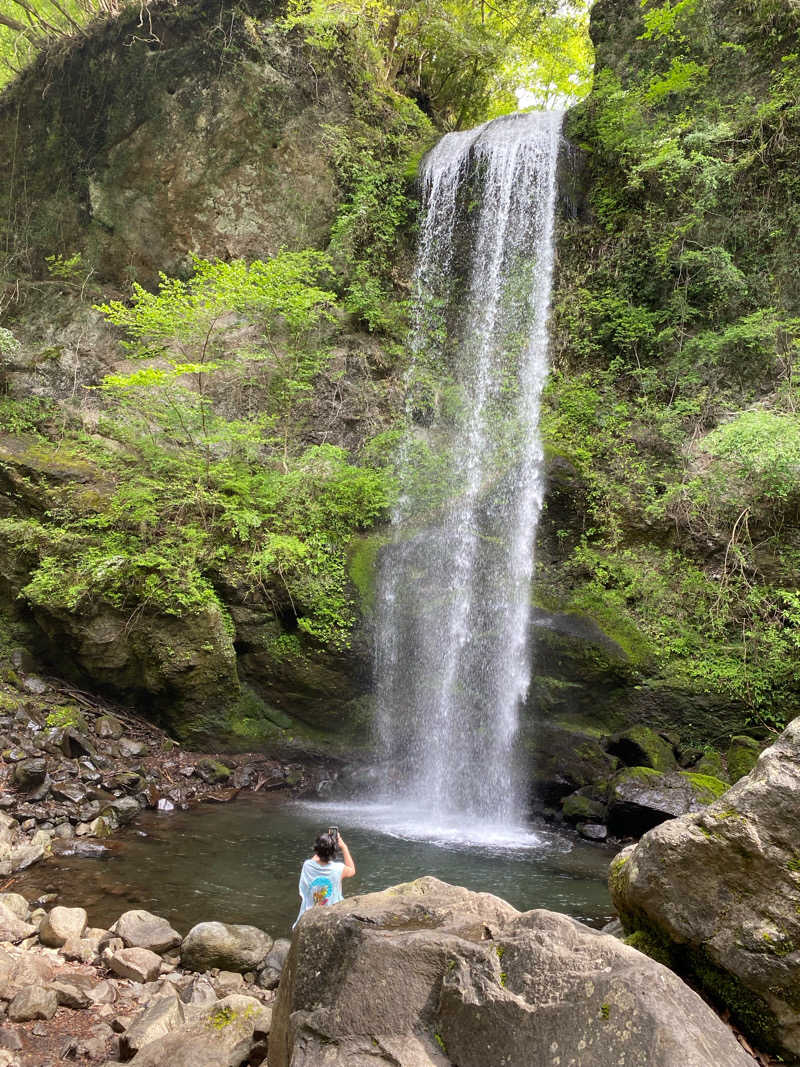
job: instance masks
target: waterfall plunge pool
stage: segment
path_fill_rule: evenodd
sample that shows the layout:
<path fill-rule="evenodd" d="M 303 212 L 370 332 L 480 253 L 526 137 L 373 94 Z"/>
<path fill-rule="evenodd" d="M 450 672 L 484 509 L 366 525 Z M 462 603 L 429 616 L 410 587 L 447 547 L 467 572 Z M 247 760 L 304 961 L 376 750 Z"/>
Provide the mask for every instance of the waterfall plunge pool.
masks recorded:
<path fill-rule="evenodd" d="M 46 891 L 58 891 L 60 904 L 85 907 L 92 925 L 107 926 L 129 908 L 142 908 L 167 917 L 183 935 L 197 922 L 209 920 L 257 925 L 277 937 L 287 935 L 298 910 L 297 881 L 302 860 L 310 855 L 314 835 L 329 825 L 338 825 L 354 856 L 358 874 L 345 885 L 346 896 L 375 891 L 425 875 L 502 897 L 521 910 L 541 907 L 566 913 L 597 927 L 604 924 L 612 914 L 605 878 L 614 848 L 588 844 L 541 826 L 501 839 L 483 830 L 472 835 L 468 824 L 428 828 L 425 840 L 423 822 L 416 813 L 378 806 L 289 802 L 270 794 L 246 794 L 229 805 L 204 805 L 191 811 L 166 814 L 144 812 L 133 827 L 116 835 L 94 859 L 76 855 L 61 855 L 17 875 L 9 888 L 32 898 Z"/>

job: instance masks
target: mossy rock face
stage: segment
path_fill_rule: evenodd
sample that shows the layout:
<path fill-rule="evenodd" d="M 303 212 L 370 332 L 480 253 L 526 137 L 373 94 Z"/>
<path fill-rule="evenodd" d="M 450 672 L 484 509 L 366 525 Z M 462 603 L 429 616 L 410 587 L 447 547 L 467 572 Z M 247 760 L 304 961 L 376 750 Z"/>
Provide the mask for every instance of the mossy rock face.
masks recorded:
<path fill-rule="evenodd" d="M 598 787 L 598 783 L 606 782 L 616 773 L 619 761 L 604 750 L 601 738 L 577 727 L 551 722 L 542 722 L 523 734 L 523 743 L 528 751 L 531 777 L 531 792 L 534 805 L 559 808 L 563 798 L 583 787 Z"/>
<path fill-rule="evenodd" d="M 672 745 L 649 727 L 639 724 L 612 737 L 607 747 L 610 753 L 619 757 L 624 764 L 633 767 L 649 767 L 660 772 L 668 772 L 676 768 L 677 763 Z"/>
<path fill-rule="evenodd" d="M 694 773 L 711 776 L 721 781 L 729 781 L 729 776 L 720 753 L 712 749 L 706 749 L 701 758 L 689 769 Z"/>
<path fill-rule="evenodd" d="M 731 782 L 735 783 L 751 771 L 757 763 L 762 747 L 755 739 L 742 735 L 732 738 L 727 754 L 728 771 Z"/>
<path fill-rule="evenodd" d="M 796 719 L 761 756 L 757 767 L 701 811 L 663 822 L 613 861 L 609 881 L 612 898 L 628 934 L 641 932 L 644 939 L 655 937 L 669 948 L 673 968 L 697 982 L 718 1007 L 729 1010 L 734 1021 L 763 1049 L 779 1054 L 786 1063 L 800 1061 L 800 1036 L 797 1025 L 800 997 L 800 858 L 797 831 L 800 814 L 800 719 Z M 711 795 L 726 787 L 716 779 L 684 772 L 681 776 L 697 791 Z"/>
<path fill-rule="evenodd" d="M 562 802 L 562 813 L 565 819 L 572 823 L 588 822 L 593 823 L 604 823 L 606 816 L 606 804 L 591 795 L 591 789 L 576 792 L 565 798 Z"/>

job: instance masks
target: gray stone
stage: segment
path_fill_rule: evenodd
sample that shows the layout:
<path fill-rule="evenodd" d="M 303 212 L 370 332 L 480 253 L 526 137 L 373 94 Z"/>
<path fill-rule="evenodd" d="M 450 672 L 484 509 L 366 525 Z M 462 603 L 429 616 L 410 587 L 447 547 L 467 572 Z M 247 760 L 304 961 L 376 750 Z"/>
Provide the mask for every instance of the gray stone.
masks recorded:
<path fill-rule="evenodd" d="M 20 918 L 18 914 L 5 904 L 0 903 L 0 941 L 5 941 L 17 943 L 36 933 L 36 927 Z"/>
<path fill-rule="evenodd" d="M 123 736 L 124 728 L 119 719 L 110 714 L 103 714 L 95 722 L 94 729 L 97 736 L 104 739 L 117 740 Z"/>
<path fill-rule="evenodd" d="M 648 767 L 625 768 L 612 779 L 609 794 L 608 826 L 611 833 L 620 836 L 638 836 L 664 821 L 687 813 L 700 811 L 728 788 L 727 784 L 712 778 L 683 771 L 662 774 Z"/>
<path fill-rule="evenodd" d="M 86 911 L 82 908 L 69 908 L 57 906 L 50 911 L 42 922 L 39 929 L 39 937 L 43 944 L 49 947 L 59 948 L 72 939 L 80 939 L 87 925 L 88 918 Z"/>
<path fill-rule="evenodd" d="M 671 971 L 624 944 L 563 915 L 537 910 L 522 914 L 490 894 L 477 894 L 425 878 L 381 893 L 352 898 L 335 907 L 310 909 L 298 924 L 275 1005 L 269 1042 L 269 1067 L 366 1067 L 371 1065 L 488 1067 L 503 1064 L 525 1067 L 616 1067 L 620 1064 L 675 1067 L 752 1067 L 752 1062 L 728 1028 L 701 999 Z"/>
<path fill-rule="evenodd" d="M 29 675 L 22 682 L 23 688 L 29 693 L 37 696 L 42 695 L 50 689 L 50 686 L 42 679 L 34 675 Z"/>
<path fill-rule="evenodd" d="M 193 927 L 181 945 L 181 958 L 183 967 L 200 972 L 215 968 L 243 973 L 258 968 L 271 950 L 274 940 L 263 931 L 253 926 L 225 924 L 217 922 L 204 922 Z"/>
<path fill-rule="evenodd" d="M 277 988 L 284 965 L 290 948 L 291 942 L 287 939 L 276 939 L 270 951 L 258 976 L 258 986 L 269 990 Z"/>
<path fill-rule="evenodd" d="M 109 818 L 109 811 L 120 825 L 124 825 L 128 823 L 139 814 L 141 809 L 138 801 L 135 797 L 129 796 L 124 796 L 108 803 L 102 809 L 102 813 L 105 818 Z"/>
<path fill-rule="evenodd" d="M 41 785 L 45 781 L 46 771 L 46 761 L 41 756 L 20 761 L 14 766 L 13 777 L 15 785 L 22 791 L 30 791 Z"/>
<path fill-rule="evenodd" d="M 160 974 L 161 962 L 160 957 L 147 949 L 133 947 L 135 948 L 124 948 L 110 954 L 108 961 L 109 968 L 117 975 L 138 982 L 146 982 L 153 981 Z"/>
<path fill-rule="evenodd" d="M 54 783 L 51 787 L 52 796 L 57 799 L 66 800 L 78 804 L 83 803 L 87 796 L 87 789 L 80 782 L 71 780 L 64 782 Z"/>
<path fill-rule="evenodd" d="M 800 1017 L 797 1010 L 800 977 L 800 719 L 795 719 L 772 747 L 762 753 L 755 768 L 706 809 L 658 826 L 612 862 L 610 882 L 614 902 L 628 932 L 639 931 L 645 939 L 655 933 L 666 947 L 677 946 L 675 965 L 686 967 L 717 1001 L 725 1005 L 757 1044 L 780 1051 L 790 1062 L 800 1058 Z"/>
<path fill-rule="evenodd" d="M 577 830 L 581 837 L 587 840 L 604 842 L 608 836 L 608 829 L 604 824 L 592 823 L 578 823 Z"/>
<path fill-rule="evenodd" d="M 147 754 L 147 746 L 142 742 L 125 737 L 121 737 L 118 742 L 119 753 L 122 758 L 136 758 Z"/>
<path fill-rule="evenodd" d="M 120 1054 L 123 1059 L 131 1059 L 141 1048 L 183 1025 L 185 1018 L 183 1006 L 177 996 L 159 998 L 146 1008 L 129 1024 L 120 1040 Z"/>
<path fill-rule="evenodd" d="M 86 991 L 66 981 L 58 981 L 59 980 L 50 983 L 49 987 L 56 995 L 59 1005 L 67 1007 L 74 1010 L 79 1010 L 88 1007 L 91 1001 Z"/>
<path fill-rule="evenodd" d="M 138 947 L 148 949 L 155 953 L 162 954 L 181 944 L 181 935 L 171 927 L 167 920 L 143 910 L 131 910 L 124 913 L 111 927 L 111 931 L 122 939 L 126 947 Z"/>
<path fill-rule="evenodd" d="M 180 1028 L 144 1046 L 130 1062 L 130 1067 L 191 1067 L 236 1067 L 246 1061 L 256 1035 L 268 1032 L 271 1025 L 271 1011 L 254 998 L 243 995 L 233 994 L 202 1011 L 196 1019 Z"/>
<path fill-rule="evenodd" d="M 8 1011 L 9 1019 L 13 1022 L 24 1022 L 36 1019 L 51 1019 L 58 1007 L 58 1000 L 55 992 L 49 989 L 30 985 L 20 991 L 10 1003 Z"/>

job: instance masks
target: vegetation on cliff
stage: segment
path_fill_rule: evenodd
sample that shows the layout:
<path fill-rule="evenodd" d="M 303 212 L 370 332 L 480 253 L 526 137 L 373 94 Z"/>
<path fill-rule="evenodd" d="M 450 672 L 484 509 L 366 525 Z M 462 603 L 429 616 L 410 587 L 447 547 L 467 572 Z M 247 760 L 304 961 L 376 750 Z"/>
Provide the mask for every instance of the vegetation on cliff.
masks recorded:
<path fill-rule="evenodd" d="M 800 14 L 790 6 L 765 0 L 750 4 L 695 0 L 625 4 L 607 1 L 595 6 L 592 29 L 599 60 L 593 92 L 569 117 L 566 132 L 578 150 L 572 177 L 580 212 L 562 225 L 555 316 L 556 357 L 544 420 L 546 441 L 578 474 L 583 496 L 582 521 L 563 533 L 561 571 L 550 587 L 555 601 L 607 621 L 611 634 L 627 634 L 630 650 L 650 672 L 690 689 L 716 691 L 765 723 L 781 723 L 796 713 L 800 632 L 798 512 L 800 505 L 797 362 L 800 343 L 800 294 L 794 261 L 800 220 L 796 146 L 800 122 Z"/>

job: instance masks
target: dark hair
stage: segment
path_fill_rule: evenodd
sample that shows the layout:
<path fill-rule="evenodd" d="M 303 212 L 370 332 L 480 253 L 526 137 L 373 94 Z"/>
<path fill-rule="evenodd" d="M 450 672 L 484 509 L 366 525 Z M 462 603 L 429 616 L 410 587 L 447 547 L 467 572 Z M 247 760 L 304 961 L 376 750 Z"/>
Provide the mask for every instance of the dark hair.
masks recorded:
<path fill-rule="evenodd" d="M 336 848 L 336 844 L 332 836 L 326 832 L 317 835 L 314 845 L 314 850 L 321 860 L 326 862 L 331 860 L 335 854 Z"/>

